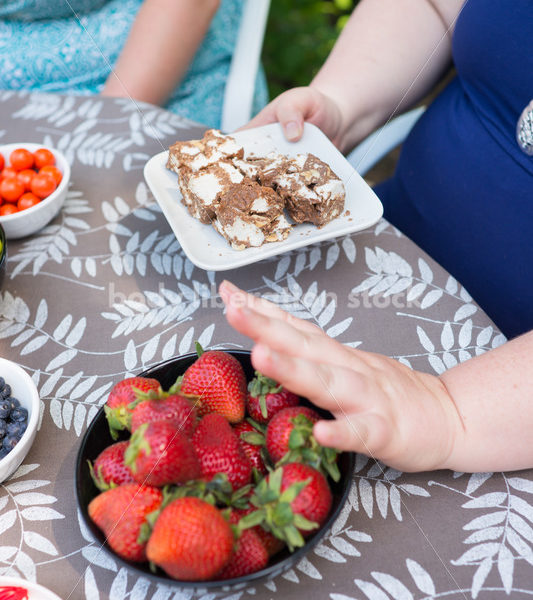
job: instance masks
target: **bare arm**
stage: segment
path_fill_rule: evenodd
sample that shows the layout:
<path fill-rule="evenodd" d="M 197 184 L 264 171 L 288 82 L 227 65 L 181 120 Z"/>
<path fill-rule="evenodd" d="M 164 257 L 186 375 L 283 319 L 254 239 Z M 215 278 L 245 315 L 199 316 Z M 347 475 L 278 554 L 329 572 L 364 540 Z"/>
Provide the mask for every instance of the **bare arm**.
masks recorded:
<path fill-rule="evenodd" d="M 252 121 L 251 126 L 279 120 L 285 127 L 289 139 L 298 139 L 305 119 L 321 128 L 342 151 L 348 150 L 393 114 L 413 104 L 431 89 L 451 63 L 451 32 L 465 0 L 362 0 L 354 11 L 327 60 L 308 88 L 298 88 L 280 95 Z"/>
<path fill-rule="evenodd" d="M 219 290 L 227 308 L 227 319 L 231 325 L 254 341 L 252 361 L 255 368 L 332 413 L 335 420 L 317 422 L 314 428 L 315 438 L 324 445 L 361 452 L 404 471 L 418 471 L 445 468 L 468 472 L 533 468 L 533 331 L 485 354 L 454 367 L 439 377 L 412 370 L 396 361 L 381 355 L 348 348 L 330 338 L 316 326 L 293 317 L 270 303 L 246 294 L 225 281 Z"/>
<path fill-rule="evenodd" d="M 129 97 L 159 105 L 164 104 L 172 92 L 182 79 L 206 33 L 219 5 L 219 0 L 145 0 L 142 4 L 114 70 L 110 75 L 103 90 L 103 95 Z"/>

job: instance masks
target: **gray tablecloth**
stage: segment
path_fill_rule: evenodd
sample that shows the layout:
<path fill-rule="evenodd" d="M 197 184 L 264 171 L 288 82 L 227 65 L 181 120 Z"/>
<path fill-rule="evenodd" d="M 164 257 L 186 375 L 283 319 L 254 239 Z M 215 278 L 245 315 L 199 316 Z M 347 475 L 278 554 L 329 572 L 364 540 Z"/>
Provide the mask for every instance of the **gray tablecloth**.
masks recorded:
<path fill-rule="evenodd" d="M 18 472 L 0 486 L 0 574 L 19 575 L 47 586 L 63 598 L 130 600 L 189 599 L 193 592 L 157 585 L 106 556 L 79 521 L 74 494 L 74 463 L 82 434 L 115 382 L 170 357 L 192 350 L 196 339 L 205 347 L 250 348 L 250 343 L 227 326 L 216 291 L 222 277 L 268 297 L 299 316 L 315 321 L 339 342 L 392 356 L 415 368 L 436 374 L 506 341 L 461 285 L 385 220 L 369 230 L 295 251 L 245 268 L 220 274 L 197 269 L 185 256 L 142 177 L 144 162 L 174 141 L 198 136 L 202 129 L 163 110 L 122 100 L 0 93 L 0 143 L 31 141 L 53 146 L 65 153 L 73 165 L 70 189 L 63 210 L 49 226 L 30 238 L 9 243 L 8 272 L 0 296 L 0 354 L 21 364 L 37 383 L 42 403 L 42 422 L 33 447 Z M 495 598 L 533 595 L 533 472 L 467 474 L 448 472 L 403 474 L 358 455 L 349 501 L 330 534 L 292 570 L 265 584 L 221 594 L 225 598 L 284 598 L 349 599 Z"/>

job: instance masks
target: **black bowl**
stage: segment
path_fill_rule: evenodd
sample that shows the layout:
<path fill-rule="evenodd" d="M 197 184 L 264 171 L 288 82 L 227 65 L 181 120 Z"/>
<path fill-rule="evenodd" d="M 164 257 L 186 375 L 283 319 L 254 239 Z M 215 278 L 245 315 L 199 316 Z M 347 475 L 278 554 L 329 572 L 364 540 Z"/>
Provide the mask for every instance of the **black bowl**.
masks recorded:
<path fill-rule="evenodd" d="M 262 579 L 270 579 L 291 568 L 313 547 L 324 537 L 331 527 L 346 501 L 351 484 L 355 458 L 353 453 L 342 453 L 339 457 L 339 468 L 342 476 L 338 483 L 330 481 L 333 498 L 333 502 L 330 514 L 321 528 L 307 539 L 304 546 L 291 553 L 286 549 L 275 555 L 265 569 L 242 577 L 224 580 L 216 580 L 192 582 L 172 579 L 159 568 L 155 574 L 150 570 L 148 564 L 136 563 L 123 560 L 110 549 L 101 530 L 89 518 L 87 508 L 91 500 L 99 493 L 91 478 L 87 460 L 93 461 L 103 449 L 112 443 L 103 408 L 101 408 L 91 423 L 82 439 L 77 458 L 75 481 L 77 499 L 82 516 L 87 526 L 106 551 L 110 553 L 115 560 L 120 560 L 138 573 L 158 583 L 169 585 L 173 584 L 185 588 L 222 588 L 229 589 L 245 587 Z M 164 389 L 168 389 L 176 380 L 197 358 L 197 354 L 192 353 L 165 361 L 145 371 L 139 375 L 157 379 Z M 254 374 L 249 351 L 227 351 L 242 363 L 247 380 L 251 380 Z M 331 418 L 331 414 L 316 407 L 305 400 L 301 403 L 311 406 L 325 418 Z M 123 435 L 121 439 L 127 439 L 127 435 Z"/>
<path fill-rule="evenodd" d="M 2 286 L 5 275 L 6 270 L 7 254 L 7 249 L 5 233 L 3 228 L 0 223 L 0 290 Z"/>

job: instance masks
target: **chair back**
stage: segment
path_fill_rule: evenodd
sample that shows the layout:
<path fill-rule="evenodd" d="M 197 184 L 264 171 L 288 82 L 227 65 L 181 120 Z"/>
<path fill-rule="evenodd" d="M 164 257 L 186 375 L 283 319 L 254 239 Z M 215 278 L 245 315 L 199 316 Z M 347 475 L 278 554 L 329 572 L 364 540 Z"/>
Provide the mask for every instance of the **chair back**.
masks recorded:
<path fill-rule="evenodd" d="M 248 122 L 252 115 L 252 109 L 256 79 L 259 67 L 264 36 L 270 5 L 270 0 L 245 0 L 243 12 L 225 89 L 221 123 L 221 128 L 223 132 L 229 133 Z"/>

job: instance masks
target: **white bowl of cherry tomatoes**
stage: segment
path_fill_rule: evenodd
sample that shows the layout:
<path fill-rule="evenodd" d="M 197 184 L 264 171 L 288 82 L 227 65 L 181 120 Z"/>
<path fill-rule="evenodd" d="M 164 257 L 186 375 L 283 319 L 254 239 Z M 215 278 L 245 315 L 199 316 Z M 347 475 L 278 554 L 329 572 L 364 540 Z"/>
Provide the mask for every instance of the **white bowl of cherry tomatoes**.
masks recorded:
<path fill-rule="evenodd" d="M 65 201 L 70 177 L 70 166 L 63 154 L 57 150 L 34 143 L 13 143 L 0 146 L 0 223 L 4 229 L 7 239 L 21 238 L 35 233 L 51 221 L 57 214 Z"/>

